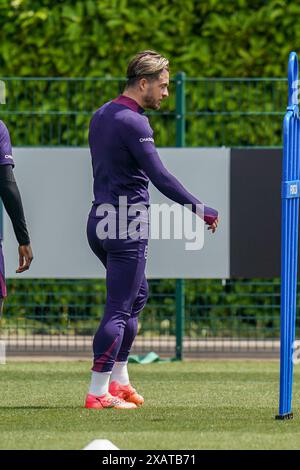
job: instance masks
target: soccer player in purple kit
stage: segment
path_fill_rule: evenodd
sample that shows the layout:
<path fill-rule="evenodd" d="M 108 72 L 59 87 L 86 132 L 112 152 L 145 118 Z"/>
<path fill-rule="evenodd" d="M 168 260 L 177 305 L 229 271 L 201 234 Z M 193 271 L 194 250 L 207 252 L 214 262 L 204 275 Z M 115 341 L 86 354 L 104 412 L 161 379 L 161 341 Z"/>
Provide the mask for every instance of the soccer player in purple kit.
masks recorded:
<path fill-rule="evenodd" d="M 121 228 L 117 226 L 117 236 L 99 237 L 99 224 L 103 219 L 103 213 L 98 210 L 103 204 L 110 205 L 118 214 L 121 210 L 120 200 L 126 196 L 127 206 L 141 204 L 145 207 L 149 207 L 148 185 L 150 180 L 165 196 L 182 205 L 190 205 L 199 216 L 198 207 L 203 204 L 185 189 L 181 183 L 164 167 L 157 152 L 148 118 L 144 114 L 145 109 L 159 110 L 162 99 L 168 98 L 169 74 L 169 61 L 155 51 L 144 51 L 137 54 L 128 65 L 126 89 L 118 98 L 106 103 L 95 112 L 90 122 L 89 143 L 92 160 L 94 183 L 94 202 L 88 218 L 87 233 L 89 244 L 92 250 L 106 268 L 106 279 L 107 295 L 104 315 L 94 338 L 93 345 L 94 359 L 91 382 L 84 407 L 100 409 L 107 408 L 132 409 L 142 405 L 145 401 L 130 383 L 127 366 L 129 353 L 138 329 L 138 316 L 146 304 L 148 293 L 148 286 L 145 274 L 148 238 L 121 237 Z M 203 219 L 213 234 L 218 226 L 218 212 L 204 204 Z M 128 215 L 128 223 L 133 219 Z"/>
<path fill-rule="evenodd" d="M 25 220 L 21 198 L 13 172 L 14 163 L 12 155 L 12 150 L 10 136 L 7 128 L 4 123 L 0 120 L 0 197 L 9 216 L 12 222 L 15 235 L 19 244 L 18 252 L 19 256 L 19 266 L 16 272 L 21 273 L 29 269 L 33 256 Z M 4 260 L 2 249 L 2 241 L 0 232 L 0 315 L 2 312 L 3 302 L 7 294 L 5 281 Z"/>

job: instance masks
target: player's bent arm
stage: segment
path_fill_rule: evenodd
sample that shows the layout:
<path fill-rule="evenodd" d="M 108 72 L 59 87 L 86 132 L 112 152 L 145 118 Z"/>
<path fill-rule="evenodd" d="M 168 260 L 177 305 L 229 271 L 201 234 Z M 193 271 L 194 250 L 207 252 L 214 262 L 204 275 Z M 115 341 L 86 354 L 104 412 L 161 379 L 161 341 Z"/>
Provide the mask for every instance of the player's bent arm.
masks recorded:
<path fill-rule="evenodd" d="M 20 246 L 30 245 L 30 241 L 26 225 L 22 203 L 20 194 L 16 183 L 11 165 L 0 165 L 0 196 L 3 202 L 5 208 L 12 222 L 15 234 L 18 242 Z"/>
<path fill-rule="evenodd" d="M 128 132 L 123 131 L 122 135 L 123 139 L 136 160 L 139 166 L 146 174 L 155 187 L 167 197 L 176 202 L 182 205 L 192 205 L 193 212 L 196 212 L 197 205 L 203 205 L 200 201 L 187 191 L 177 178 L 168 171 L 163 164 L 156 149 L 152 135 L 152 131 L 146 120 L 129 120 L 126 124 Z M 204 220 L 208 225 L 212 225 L 218 218 L 218 212 L 214 209 L 204 205 Z"/>
<path fill-rule="evenodd" d="M 156 188 L 163 194 L 170 199 L 182 205 L 192 205 L 192 211 L 196 213 L 197 205 L 202 205 L 202 203 L 190 193 L 186 189 L 175 176 L 170 173 L 163 165 L 157 152 L 149 154 L 143 160 L 143 169 Z M 204 205 L 204 219 L 207 224 L 210 225 L 217 219 L 218 215 L 217 211 L 209 207 Z"/>

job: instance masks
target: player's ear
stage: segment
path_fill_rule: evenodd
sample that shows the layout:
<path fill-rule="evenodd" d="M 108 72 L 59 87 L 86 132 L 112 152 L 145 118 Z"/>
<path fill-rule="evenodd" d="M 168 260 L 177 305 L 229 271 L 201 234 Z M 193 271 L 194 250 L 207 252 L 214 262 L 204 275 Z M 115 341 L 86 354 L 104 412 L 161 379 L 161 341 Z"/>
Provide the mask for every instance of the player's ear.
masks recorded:
<path fill-rule="evenodd" d="M 139 82 L 139 86 L 141 91 L 144 91 L 146 89 L 147 85 L 147 79 L 145 78 L 141 78 Z"/>

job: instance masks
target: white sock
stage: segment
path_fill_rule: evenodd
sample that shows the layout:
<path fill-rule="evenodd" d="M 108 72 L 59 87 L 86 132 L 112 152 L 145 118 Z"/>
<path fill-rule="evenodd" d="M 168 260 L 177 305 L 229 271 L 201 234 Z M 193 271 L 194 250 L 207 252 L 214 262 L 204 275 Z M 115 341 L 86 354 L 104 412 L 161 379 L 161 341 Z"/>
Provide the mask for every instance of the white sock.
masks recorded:
<path fill-rule="evenodd" d="M 115 362 L 114 366 L 113 367 L 110 379 L 111 382 L 116 381 L 123 385 L 128 385 L 129 383 L 129 378 L 128 371 L 127 367 L 128 361 L 124 361 L 126 362 Z"/>
<path fill-rule="evenodd" d="M 89 391 L 88 393 L 93 395 L 96 396 L 100 396 L 104 394 L 108 393 L 109 383 L 111 372 L 96 372 L 92 371 L 91 383 L 90 384 Z"/>

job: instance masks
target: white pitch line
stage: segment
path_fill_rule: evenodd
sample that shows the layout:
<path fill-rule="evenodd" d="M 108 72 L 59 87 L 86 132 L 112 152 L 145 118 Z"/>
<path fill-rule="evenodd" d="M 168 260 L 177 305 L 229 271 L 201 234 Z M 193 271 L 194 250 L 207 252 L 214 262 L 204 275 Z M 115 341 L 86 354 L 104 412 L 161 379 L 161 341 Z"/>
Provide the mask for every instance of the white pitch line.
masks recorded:
<path fill-rule="evenodd" d="M 112 442 L 106 439 L 97 439 L 92 441 L 82 450 L 119 450 L 119 448 L 115 446 Z"/>

